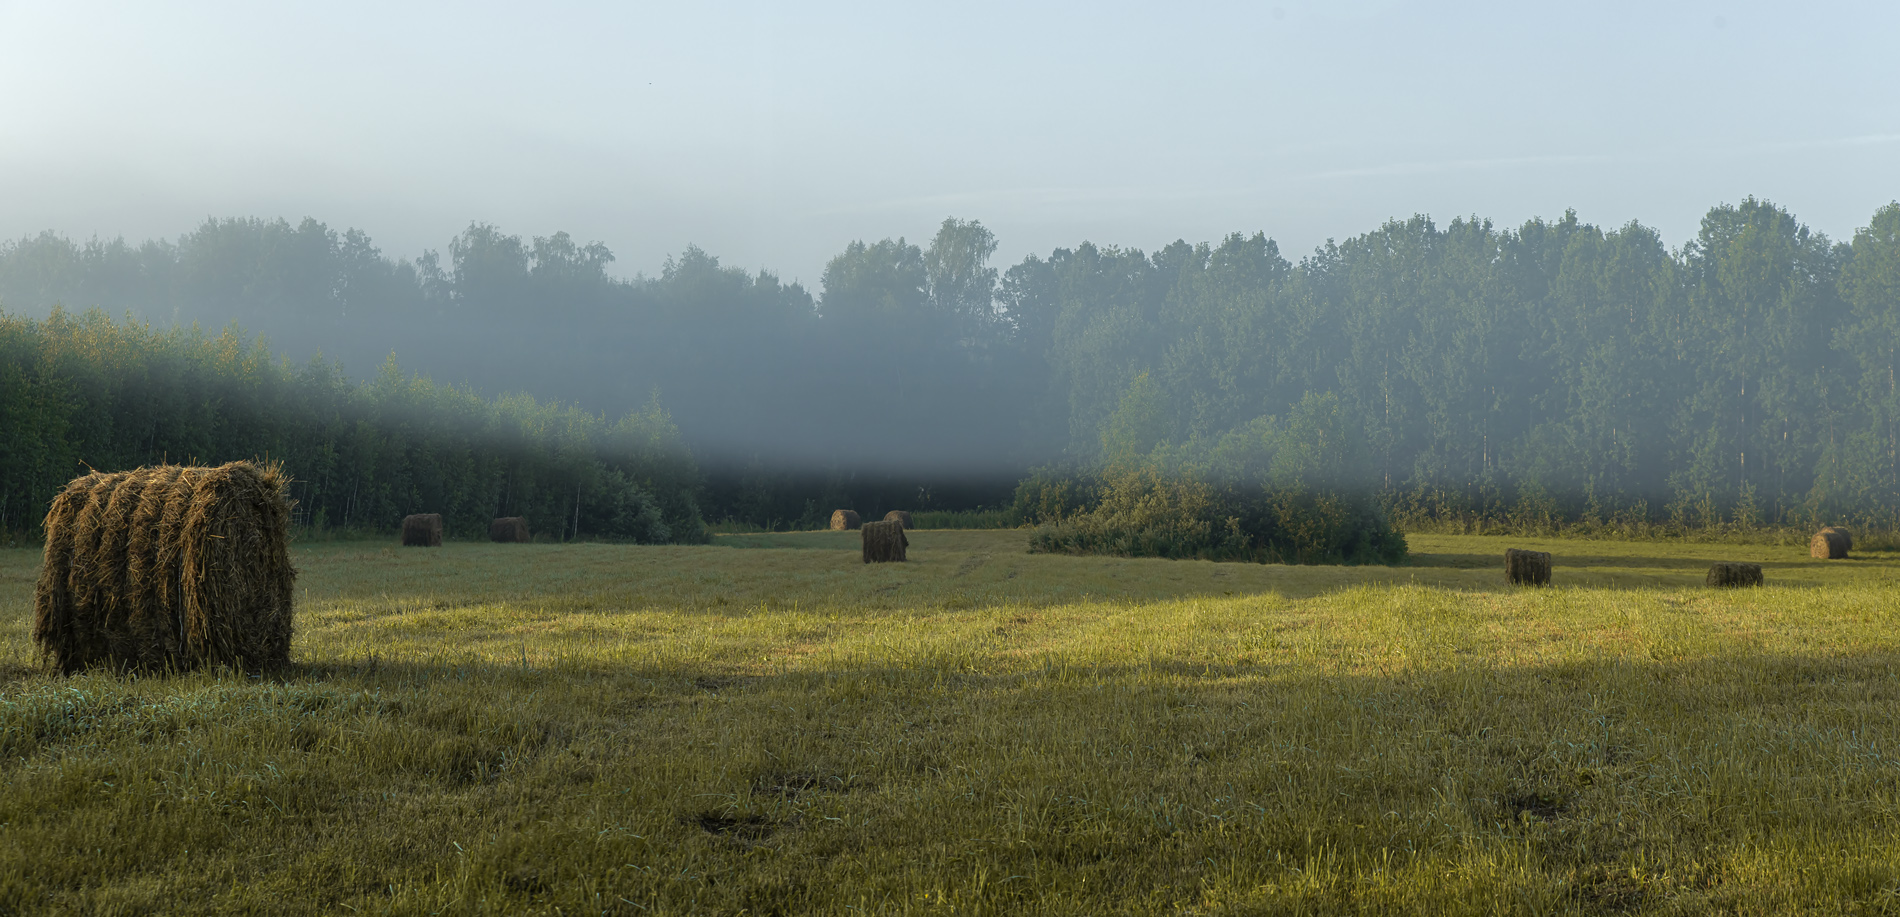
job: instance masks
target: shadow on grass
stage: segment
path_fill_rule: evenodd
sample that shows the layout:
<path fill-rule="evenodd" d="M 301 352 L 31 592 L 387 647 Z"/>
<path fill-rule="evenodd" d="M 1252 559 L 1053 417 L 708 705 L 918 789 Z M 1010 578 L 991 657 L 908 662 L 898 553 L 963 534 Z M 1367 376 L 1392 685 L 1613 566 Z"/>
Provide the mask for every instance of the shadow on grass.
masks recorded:
<path fill-rule="evenodd" d="M 793 549 L 856 550 L 861 549 L 861 534 L 856 531 L 838 531 L 821 530 L 815 531 L 776 533 L 755 533 L 724 535 L 716 535 L 711 545 L 739 549 Z"/>
<path fill-rule="evenodd" d="M 1710 552 L 1707 557 L 1691 556 L 1661 556 L 1611 555 L 1553 552 L 1553 567 L 1587 571 L 1593 568 L 1638 568 L 1680 571 L 1684 573 L 1697 572 L 1696 566 L 1736 560 L 1735 553 Z M 1495 569 L 1502 573 L 1504 569 L 1504 555 L 1501 551 L 1494 554 L 1413 553 L 1408 560 L 1408 566 L 1418 568 Z M 1819 569 L 1824 562 L 1812 560 L 1790 561 L 1751 561 L 1766 568 L 1787 569 Z M 1825 562 L 1836 565 L 1854 563 L 1855 558 Z"/>
<path fill-rule="evenodd" d="M 1077 913 L 1108 912 L 1141 895 L 1188 901 L 1214 887 L 1257 897 L 1263 911 L 1367 912 L 1409 880 L 1419 888 L 1411 913 L 1480 912 L 1486 884 L 1595 910 L 1680 903 L 1690 913 L 1714 893 L 1758 904 L 1799 870 L 1820 897 L 1874 901 L 1887 885 L 1835 881 L 1892 846 L 1896 767 L 1886 750 L 1900 734 L 1900 639 L 1834 655 L 1743 650 L 1679 659 L 1643 655 L 1521 666 L 1448 654 L 1385 673 L 1322 671 L 1290 654 L 1212 662 L 1183 655 L 1091 665 L 1013 658 L 829 667 L 763 675 L 707 665 L 629 666 L 582 660 L 547 666 L 367 657 L 298 662 L 265 679 L 189 675 L 178 686 L 230 685 L 228 703 L 178 697 L 162 676 L 29 677 L 37 685 L 91 686 L 83 703 L 46 690 L 3 707 L 10 760 L 0 795 L 12 841 L 40 866 L 14 885 L 21 911 L 154 895 L 208 902 L 246 882 L 277 882 L 280 912 L 334 912 L 367 892 L 426 897 L 446 873 L 464 876 L 458 894 L 499 909 L 594 912 L 592 877 L 641 861 L 616 891 L 676 911 L 839 912 L 865 890 L 930 881 L 999 912 L 1026 912 L 1060 887 Z M 323 870 L 338 862 L 363 865 L 375 880 L 342 884 Z M 1038 887 L 972 880 L 970 861 L 996 876 L 1037 876 Z M 132 818 L 153 844 L 109 847 Z M 809 884 L 784 885 L 786 862 L 811 871 Z M 297 855 L 261 863 L 255 853 L 273 843 Z M 173 861 L 181 865 L 157 893 L 149 876 Z M 946 866 L 933 857 L 946 849 L 977 851 Z M 121 773 L 164 775 L 166 782 L 128 783 Z M 1788 867 L 1757 853 L 1793 848 Z M 1421 874 L 1477 878 L 1437 886 Z M 477 848 L 470 838 L 522 838 Z"/>

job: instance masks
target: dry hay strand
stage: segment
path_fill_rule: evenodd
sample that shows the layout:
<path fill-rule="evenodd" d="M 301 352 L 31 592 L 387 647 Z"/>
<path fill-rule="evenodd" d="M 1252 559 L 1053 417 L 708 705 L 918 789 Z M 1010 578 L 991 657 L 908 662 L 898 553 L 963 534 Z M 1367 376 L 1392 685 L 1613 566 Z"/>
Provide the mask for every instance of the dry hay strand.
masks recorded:
<path fill-rule="evenodd" d="M 1512 584 L 1521 585 L 1548 586 L 1551 578 L 1552 556 L 1547 552 L 1516 549 L 1507 549 L 1505 560 L 1508 578 Z"/>
<path fill-rule="evenodd" d="M 491 524 L 490 536 L 492 541 L 500 543 L 526 543 L 532 541 L 526 520 L 522 517 L 502 517 L 494 520 Z M 439 546 L 439 534 L 436 542 Z"/>
<path fill-rule="evenodd" d="M 401 531 L 401 545 L 406 546 L 440 547 L 442 543 L 443 525 L 441 514 L 412 514 L 404 518 Z"/>
<path fill-rule="evenodd" d="M 891 510 L 884 517 L 885 522 L 895 521 L 900 523 L 904 529 L 914 529 L 915 527 L 911 511 Z"/>
<path fill-rule="evenodd" d="M 1848 557 L 1851 546 L 1851 537 L 1846 529 L 1837 527 L 1829 527 L 1821 530 L 1814 535 L 1810 543 L 1810 557 L 1822 559 L 1844 559 Z"/>
<path fill-rule="evenodd" d="M 1763 578 L 1761 564 L 1737 562 L 1716 562 L 1710 568 L 1706 577 L 1705 584 L 1710 587 L 1728 587 L 1763 586 Z"/>
<path fill-rule="evenodd" d="M 894 520 L 864 523 L 861 529 L 862 547 L 863 563 L 906 562 L 908 542 L 901 522 Z"/>
<path fill-rule="evenodd" d="M 831 515 L 830 524 L 830 529 L 836 531 L 854 530 L 859 529 L 862 525 L 861 517 L 855 511 L 844 509 L 838 509 Z"/>
<path fill-rule="evenodd" d="M 190 669 L 205 665 L 227 665 L 256 671 L 288 663 L 295 573 L 288 554 L 290 508 L 281 467 L 239 462 L 216 467 L 156 466 L 126 472 L 94 473 L 75 480 L 56 498 L 45 520 L 46 544 L 35 599 L 34 641 L 58 670 L 68 674 L 102 663 L 123 669 Z"/>

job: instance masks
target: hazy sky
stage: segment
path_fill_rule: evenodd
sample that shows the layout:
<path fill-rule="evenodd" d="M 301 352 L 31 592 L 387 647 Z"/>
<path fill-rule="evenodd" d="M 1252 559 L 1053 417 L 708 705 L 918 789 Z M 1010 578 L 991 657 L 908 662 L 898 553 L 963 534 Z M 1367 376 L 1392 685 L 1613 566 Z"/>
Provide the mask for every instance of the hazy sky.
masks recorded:
<path fill-rule="evenodd" d="M 303 218 L 367 230 L 389 254 L 412 257 L 479 219 L 528 237 L 563 230 L 614 249 L 619 273 L 651 272 L 690 242 L 739 267 L 768 267 L 815 287 L 825 261 L 853 238 L 928 237 L 945 216 L 980 219 L 1000 236 L 1002 264 L 1086 239 L 1142 247 L 1264 229 L 1290 254 L 1420 211 L 1443 220 L 1475 213 L 1509 224 L 1571 208 L 1600 225 L 1642 220 L 1680 245 L 1709 206 L 1753 194 L 1776 201 L 1819 230 L 1844 238 L 1900 190 L 1900 3 L 1303 3 L 665 3 L 0 3 L 0 238 L 51 228 L 76 236 L 176 236 L 210 215 Z"/>

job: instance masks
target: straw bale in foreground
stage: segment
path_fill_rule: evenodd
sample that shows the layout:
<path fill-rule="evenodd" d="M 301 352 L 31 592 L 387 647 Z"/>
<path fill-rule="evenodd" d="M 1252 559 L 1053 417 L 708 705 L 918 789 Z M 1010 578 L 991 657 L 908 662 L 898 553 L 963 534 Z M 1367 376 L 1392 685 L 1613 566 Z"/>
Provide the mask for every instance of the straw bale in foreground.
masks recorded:
<path fill-rule="evenodd" d="M 45 522 L 46 540 L 43 564 L 36 590 L 33 640 L 58 670 L 68 674 L 101 663 L 121 668 L 182 669 L 221 664 L 259 670 L 288 662 L 295 574 L 288 553 L 290 506 L 286 493 L 288 480 L 277 467 L 238 462 L 216 467 L 157 466 L 123 472 L 90 474 L 72 481 L 54 500 Z"/>

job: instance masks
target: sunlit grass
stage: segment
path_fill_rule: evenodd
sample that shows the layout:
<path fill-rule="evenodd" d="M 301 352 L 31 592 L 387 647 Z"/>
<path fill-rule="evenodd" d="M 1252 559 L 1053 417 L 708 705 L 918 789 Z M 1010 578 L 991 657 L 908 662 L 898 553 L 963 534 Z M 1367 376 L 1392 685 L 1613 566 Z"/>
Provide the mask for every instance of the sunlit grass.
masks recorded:
<path fill-rule="evenodd" d="M 0 913 L 1245 913 L 1867 912 L 1900 911 L 1900 566 L 1890 554 L 1811 562 L 1798 547 L 1510 540 L 1557 554 L 1555 590 L 1506 587 L 1499 538 L 1413 535 L 1413 566 L 1312 569 L 1025 554 L 1021 531 L 912 532 L 911 564 L 863 566 L 853 532 L 727 536 L 711 547 L 453 544 L 435 551 L 346 542 L 302 547 L 297 667 L 280 678 L 50 676 L 37 671 L 27 636 L 37 551 L 0 554 Z M 1716 591 L 1698 585 L 1710 560 L 1764 562 L 1768 588 Z"/>

